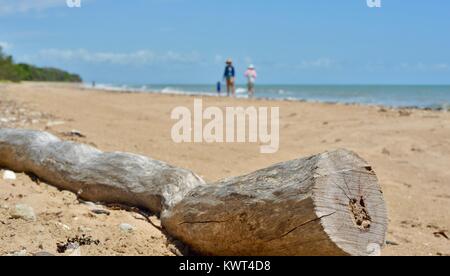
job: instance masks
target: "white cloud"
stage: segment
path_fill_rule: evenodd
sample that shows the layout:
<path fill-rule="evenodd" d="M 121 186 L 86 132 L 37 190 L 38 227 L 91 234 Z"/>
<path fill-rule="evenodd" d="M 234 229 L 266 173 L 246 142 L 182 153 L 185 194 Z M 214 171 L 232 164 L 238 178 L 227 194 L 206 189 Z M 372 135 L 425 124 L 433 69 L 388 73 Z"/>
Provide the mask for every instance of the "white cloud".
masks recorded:
<path fill-rule="evenodd" d="M 215 55 L 214 59 L 214 63 L 216 64 L 220 64 L 224 63 L 225 60 L 223 56 L 219 54 Z"/>
<path fill-rule="evenodd" d="M 8 50 L 12 49 L 13 46 L 11 46 L 13 45 L 7 42 L 0 41 L 0 46 L 2 49 L 7 51 Z"/>
<path fill-rule="evenodd" d="M 442 64 L 435 64 L 435 68 L 439 70 L 446 70 L 450 69 L 450 65 L 445 63 L 440 63 Z"/>
<path fill-rule="evenodd" d="M 335 66 L 336 64 L 337 63 L 333 60 L 329 58 L 321 57 L 323 58 L 314 59 L 316 60 L 303 61 L 299 64 L 296 67 L 299 69 L 329 69 Z"/>
<path fill-rule="evenodd" d="M 284 70 L 295 71 L 299 70 L 303 71 L 320 70 L 328 70 L 343 69 L 343 63 L 339 62 L 334 59 L 326 57 L 318 57 L 320 58 L 312 59 L 295 60 L 285 61 L 261 60 L 257 61 L 259 67 L 264 66 L 262 67 L 270 68 L 278 70 Z"/>
<path fill-rule="evenodd" d="M 61 7 L 66 5 L 66 0 L 0 0 L 0 15 L 5 15 L 19 13 L 23 13 L 35 11 L 42 11 L 51 8 L 57 7 Z"/>
<path fill-rule="evenodd" d="M 418 63 L 403 63 L 398 66 L 397 69 L 407 71 L 424 71 L 422 72 L 431 71 L 446 71 L 450 69 L 450 65 L 447 63 L 439 63 L 429 64 L 421 62 L 416 62 Z"/>
<path fill-rule="evenodd" d="M 49 9 L 61 7 L 68 7 L 67 0 L 0 0 L 0 16 L 11 15 L 22 13 L 37 12 L 41 12 Z M 81 0 L 82 6 L 88 2 L 92 2 L 95 0 Z"/>
<path fill-rule="evenodd" d="M 252 57 L 247 56 L 247 57 L 244 58 L 244 63 L 247 65 L 253 64 L 254 63 Z"/>
<path fill-rule="evenodd" d="M 121 65 L 143 65 L 167 63 L 174 63 L 185 64 L 196 63 L 201 61 L 200 55 L 194 52 L 190 53 L 180 53 L 172 51 L 169 51 L 161 53 L 149 50 L 142 50 L 126 53 L 104 52 L 92 52 L 85 49 L 72 50 L 70 49 L 47 49 L 39 51 L 36 58 L 54 61 L 79 62 L 79 61 L 83 62 L 96 64 L 97 63 L 103 63 Z"/>

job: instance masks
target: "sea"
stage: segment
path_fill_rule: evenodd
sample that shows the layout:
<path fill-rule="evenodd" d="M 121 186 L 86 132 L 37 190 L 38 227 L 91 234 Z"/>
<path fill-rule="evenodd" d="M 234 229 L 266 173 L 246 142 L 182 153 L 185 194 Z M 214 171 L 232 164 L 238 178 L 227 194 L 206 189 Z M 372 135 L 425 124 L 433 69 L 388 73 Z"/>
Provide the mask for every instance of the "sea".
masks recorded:
<path fill-rule="evenodd" d="M 255 98 L 281 100 L 334 103 L 372 105 L 401 108 L 414 108 L 440 110 L 450 111 L 450 85 L 257 85 Z M 218 96 L 216 89 L 216 85 L 168 84 L 149 85 L 112 84 L 96 84 L 94 88 L 103 90 L 129 92 L 177 94 L 208 96 Z M 247 98 L 247 90 L 245 85 L 238 85 L 236 89 L 237 98 Z M 226 95 L 226 88 L 223 84 L 221 96 Z M 86 87 L 92 88 L 92 84 L 85 84 Z"/>

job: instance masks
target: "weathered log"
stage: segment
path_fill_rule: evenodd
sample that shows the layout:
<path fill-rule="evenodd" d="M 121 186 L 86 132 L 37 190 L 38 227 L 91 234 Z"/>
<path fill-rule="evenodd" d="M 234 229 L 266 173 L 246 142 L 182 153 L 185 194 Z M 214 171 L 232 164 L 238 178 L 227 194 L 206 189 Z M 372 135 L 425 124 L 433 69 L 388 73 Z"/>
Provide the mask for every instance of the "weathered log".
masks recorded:
<path fill-rule="evenodd" d="M 19 172 L 31 173 L 59 188 L 77 193 L 80 198 L 91 201 L 109 203 L 119 203 L 148 209 L 159 214 L 163 208 L 168 208 L 181 200 L 188 191 L 197 186 L 206 184 L 201 178 L 190 171 L 174 167 L 163 162 L 137 155 L 119 152 L 105 153 L 90 146 L 62 140 L 48 133 L 28 130 L 10 129 L 0 129 L 0 166 Z"/>
<path fill-rule="evenodd" d="M 211 185 L 194 188 L 182 201 L 169 210 L 163 212 L 162 223 L 167 231 L 199 253 L 206 255 L 365 255 L 378 255 L 385 242 L 385 234 L 387 230 L 387 213 L 381 190 L 374 172 L 371 167 L 354 153 L 343 149 L 306 158 L 283 163 L 243 176 L 227 179 Z"/>
<path fill-rule="evenodd" d="M 57 187 L 75 192 L 83 199 L 108 203 L 117 203 L 146 208 L 162 215 L 162 225 L 170 235 L 176 237 L 199 253 L 207 255 L 377 255 L 384 244 L 387 222 L 386 208 L 375 174 L 370 166 L 355 154 L 344 149 L 279 164 L 248 175 L 224 180 L 207 186 L 202 179 L 193 173 L 146 157 L 124 153 L 105 153 L 89 146 L 63 141 L 48 133 L 26 130 L 0 129 L 0 166 L 14 171 L 31 173 Z"/>

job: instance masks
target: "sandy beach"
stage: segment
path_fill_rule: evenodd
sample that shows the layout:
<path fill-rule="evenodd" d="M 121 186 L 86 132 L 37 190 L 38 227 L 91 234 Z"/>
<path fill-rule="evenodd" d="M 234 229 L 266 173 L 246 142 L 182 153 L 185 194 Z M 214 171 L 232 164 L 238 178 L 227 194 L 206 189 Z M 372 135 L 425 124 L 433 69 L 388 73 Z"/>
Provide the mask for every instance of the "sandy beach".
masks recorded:
<path fill-rule="evenodd" d="M 412 109 L 404 110 L 367 106 L 260 100 L 234 99 L 211 97 L 203 97 L 204 106 L 268 106 L 280 107 L 280 150 L 274 154 L 260 154 L 259 144 L 244 143 L 240 144 L 174 143 L 171 138 L 171 129 L 175 121 L 171 120 L 171 112 L 177 105 L 192 108 L 195 96 L 125 93 L 92 90 L 69 84 L 23 83 L 19 84 L 0 84 L 0 127 L 28 128 L 48 131 L 62 138 L 89 144 L 105 151 L 123 151 L 144 155 L 192 170 L 208 181 L 245 174 L 280 162 L 307 156 L 334 149 L 345 148 L 356 152 L 373 166 L 384 192 L 389 214 L 388 244 L 382 251 L 383 255 L 450 255 L 450 211 L 450 117 L 450 113 Z M 27 255 L 43 251 L 56 254 L 56 244 L 74 236 L 84 234 L 99 240 L 101 244 L 82 247 L 82 255 L 173 255 L 177 253 L 164 234 L 135 213 L 98 206 L 91 206 L 77 200 L 74 194 L 58 190 L 43 183 L 38 184 L 23 174 L 18 174 L 16 181 L 0 180 L 0 255 L 26 250 Z M 18 203 L 32 206 L 38 219 L 34 222 L 9 219 L 9 209 Z M 63 134 L 75 129 L 86 137 L 69 137 Z M 118 226 L 124 223 L 132 225 L 134 229 L 131 233 L 124 231 Z M 109 215 L 92 213 L 93 208 L 108 210 Z M 159 224 L 155 216 L 154 223 Z"/>

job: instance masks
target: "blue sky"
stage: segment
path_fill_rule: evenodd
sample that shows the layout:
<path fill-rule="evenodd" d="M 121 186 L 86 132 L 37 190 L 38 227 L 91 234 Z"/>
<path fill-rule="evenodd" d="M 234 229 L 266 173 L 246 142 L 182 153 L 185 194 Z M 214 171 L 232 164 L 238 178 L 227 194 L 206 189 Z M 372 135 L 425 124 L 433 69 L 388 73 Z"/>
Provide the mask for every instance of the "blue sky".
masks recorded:
<path fill-rule="evenodd" d="M 365 0 L 174 0 L 81 0 L 82 8 L 68 8 L 65 0 L 0 0 L 0 44 L 19 61 L 24 61 L 43 66 L 55 66 L 81 74 L 84 80 L 108 83 L 128 83 L 145 84 L 168 83 L 214 83 L 221 78 L 226 57 L 232 57 L 235 61 L 240 83 L 244 81 L 242 75 L 248 63 L 254 63 L 259 71 L 259 83 L 274 84 L 450 84 L 450 0 L 382 0 L 382 8 L 368 8 Z"/>

